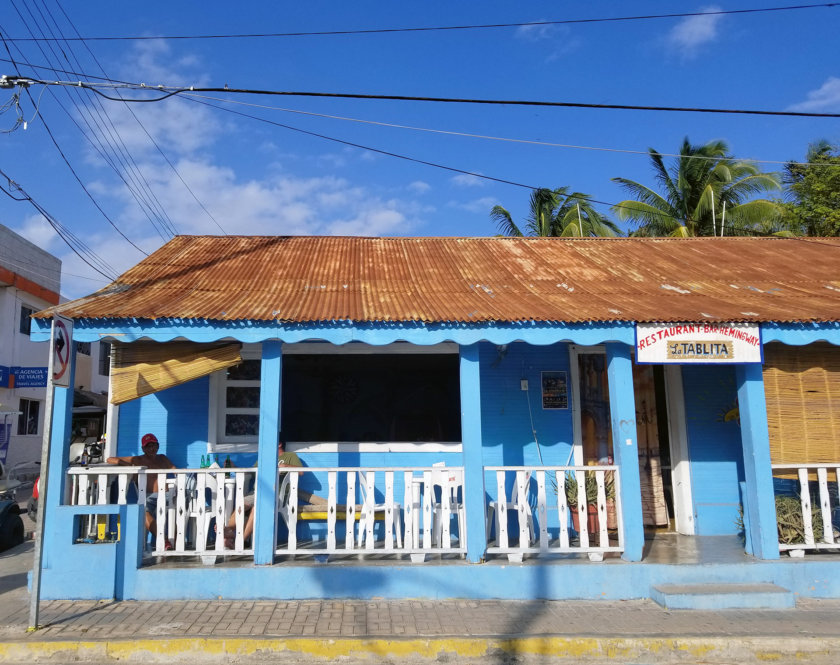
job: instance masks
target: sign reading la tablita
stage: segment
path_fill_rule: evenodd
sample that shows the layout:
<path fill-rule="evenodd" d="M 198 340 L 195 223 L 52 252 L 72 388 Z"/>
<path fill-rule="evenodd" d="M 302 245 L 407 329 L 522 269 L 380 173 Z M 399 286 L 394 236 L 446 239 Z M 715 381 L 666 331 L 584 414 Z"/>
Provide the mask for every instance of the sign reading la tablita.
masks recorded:
<path fill-rule="evenodd" d="M 636 327 L 636 362 L 657 364 L 682 363 L 698 364 L 707 363 L 762 363 L 762 350 L 759 325 L 755 324 L 729 323 L 639 323 Z"/>

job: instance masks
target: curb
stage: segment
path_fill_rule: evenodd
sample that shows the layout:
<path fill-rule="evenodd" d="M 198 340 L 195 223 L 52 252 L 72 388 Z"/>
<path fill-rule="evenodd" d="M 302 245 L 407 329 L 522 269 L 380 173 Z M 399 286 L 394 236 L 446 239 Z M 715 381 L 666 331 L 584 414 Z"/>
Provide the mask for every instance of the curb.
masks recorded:
<path fill-rule="evenodd" d="M 358 662 L 381 662 L 386 659 L 423 663 L 444 662 L 457 658 L 458 662 L 494 658 L 510 663 L 512 658 L 520 660 L 584 663 L 643 661 L 647 663 L 754 663 L 804 661 L 814 665 L 835 664 L 840 647 L 840 638 L 798 637 L 641 638 L 567 637 L 546 636 L 541 637 L 485 638 L 417 638 L 395 639 L 349 638 L 329 639 L 307 638 L 181 638 L 67 641 L 17 641 L 0 643 L 0 663 L 29 662 L 65 663 L 70 661 L 102 663 L 195 663 L 198 653 L 203 663 L 267 662 L 280 656 L 313 662 L 352 658 Z"/>

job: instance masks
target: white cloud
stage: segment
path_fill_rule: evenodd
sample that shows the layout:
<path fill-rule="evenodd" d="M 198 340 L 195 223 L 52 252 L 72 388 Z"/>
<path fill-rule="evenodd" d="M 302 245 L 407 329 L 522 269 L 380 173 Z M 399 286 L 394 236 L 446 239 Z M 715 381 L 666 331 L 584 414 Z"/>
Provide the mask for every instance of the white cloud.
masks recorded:
<path fill-rule="evenodd" d="M 481 213 L 488 214 L 494 205 L 498 204 L 498 200 L 494 197 L 483 197 L 466 202 L 451 201 L 446 205 L 449 207 L 455 208 L 473 213 Z"/>
<path fill-rule="evenodd" d="M 668 34 L 667 39 L 668 45 L 672 48 L 679 51 L 683 57 L 691 57 L 695 55 L 701 46 L 715 40 L 718 35 L 718 25 L 722 16 L 711 14 L 686 17 L 674 26 Z M 700 12 L 716 12 L 722 10 L 717 5 L 700 8 Z"/>
<path fill-rule="evenodd" d="M 417 227 L 428 211 L 410 197 L 430 188 L 421 180 L 401 187 L 408 192 L 405 199 L 387 199 L 369 187 L 329 173 L 355 160 L 367 160 L 376 156 L 349 149 L 329 153 L 300 155 L 279 150 L 271 133 L 255 142 L 259 153 L 271 160 L 260 168 L 260 160 L 230 161 L 214 151 L 249 128 L 220 119 L 209 109 L 184 100 L 174 99 L 158 104 L 139 104 L 132 107 L 158 142 L 177 171 L 169 167 L 124 105 L 115 105 L 112 118 L 159 204 L 181 234 L 221 234 L 218 224 L 229 234 L 398 235 Z M 105 203 L 110 215 L 131 240 L 150 253 L 164 242 L 134 197 L 109 169 L 102 168 L 96 179 L 87 185 Z M 103 220 L 95 220 L 94 231 L 85 235 L 85 242 L 120 274 L 142 259 L 142 254 L 126 244 Z M 173 57 L 172 50 L 164 44 L 152 41 L 139 50 L 137 69 L 130 78 L 156 82 L 176 80 L 176 73 L 168 71 L 169 65 L 195 66 L 189 59 Z M 56 247 L 70 274 L 100 277 L 59 243 Z M 76 298 L 100 287 L 98 283 L 69 277 L 62 290 Z M 216 222 L 197 203 L 193 194 L 213 216 Z M 314 165 L 316 175 L 300 175 L 300 168 L 311 174 Z M 29 237 L 37 237 L 34 227 Z M 97 166 L 104 167 L 97 155 Z"/>
<path fill-rule="evenodd" d="M 51 253 L 55 253 L 57 246 L 63 244 L 55 231 L 52 227 L 42 215 L 37 214 L 25 218 L 21 226 L 13 228 L 14 231 L 42 249 Z"/>
<path fill-rule="evenodd" d="M 413 192 L 417 194 L 423 194 L 429 191 L 431 187 L 427 182 L 417 180 L 413 182 L 408 185 L 408 189 Z"/>
<path fill-rule="evenodd" d="M 840 78 L 831 76 L 827 79 L 820 88 L 808 92 L 806 100 L 788 107 L 788 110 L 804 112 L 823 112 L 840 111 Z"/>
<path fill-rule="evenodd" d="M 558 31 L 558 26 L 552 25 L 533 25 L 527 25 L 519 26 L 514 34 L 518 38 L 525 40 L 534 42 L 549 39 L 555 36 Z M 533 21 L 538 24 L 546 19 L 539 19 L 538 21 Z"/>
<path fill-rule="evenodd" d="M 486 184 L 484 180 L 474 175 L 466 174 L 458 174 L 450 179 L 453 184 L 462 187 L 482 187 Z"/>

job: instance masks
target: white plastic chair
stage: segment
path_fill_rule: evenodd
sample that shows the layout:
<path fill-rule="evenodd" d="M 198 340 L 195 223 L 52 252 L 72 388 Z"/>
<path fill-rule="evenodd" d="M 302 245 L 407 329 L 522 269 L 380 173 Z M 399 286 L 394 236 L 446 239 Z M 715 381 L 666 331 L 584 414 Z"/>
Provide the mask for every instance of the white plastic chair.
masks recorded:
<path fill-rule="evenodd" d="M 517 513 L 520 530 L 520 541 L 522 540 L 523 530 L 523 521 L 526 528 L 525 533 L 529 535 L 529 540 L 527 544 L 520 542 L 520 546 L 528 545 L 535 540 L 535 529 L 532 511 L 528 501 L 528 495 L 531 476 L 529 472 L 518 470 L 516 474 L 516 480 L 512 488 L 510 499 L 502 501 L 491 501 L 489 505 L 486 526 L 487 533 L 489 533 L 495 517 L 496 535 L 497 544 L 507 547 L 507 515 L 512 511 Z M 497 471 L 497 480 L 498 496 L 505 497 L 505 471 Z M 505 540 L 504 545 L 499 541 Z"/>
<path fill-rule="evenodd" d="M 463 500 L 463 472 L 459 469 L 446 468 L 444 464 L 434 464 L 434 468 L 431 474 L 431 489 L 433 496 L 437 496 L 437 488 L 440 488 L 440 501 L 435 503 L 433 507 L 433 545 L 451 547 L 451 540 L 450 525 L 453 514 L 457 515 L 458 523 L 458 540 L 460 545 L 465 544 L 466 522 L 465 508 Z M 444 539 L 449 541 L 444 543 Z"/>

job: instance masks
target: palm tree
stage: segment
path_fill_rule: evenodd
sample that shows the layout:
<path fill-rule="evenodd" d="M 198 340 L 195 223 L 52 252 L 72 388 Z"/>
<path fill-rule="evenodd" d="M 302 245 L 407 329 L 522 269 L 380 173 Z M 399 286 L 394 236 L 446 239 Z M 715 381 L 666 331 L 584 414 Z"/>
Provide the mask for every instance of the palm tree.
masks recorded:
<path fill-rule="evenodd" d="M 761 172 L 754 164 L 732 159 L 726 141 L 716 140 L 703 145 L 693 145 L 685 137 L 678 157 L 670 168 L 666 168 L 661 154 L 650 147 L 649 154 L 661 193 L 637 182 L 623 178 L 612 178 L 634 196 L 634 200 L 622 201 L 611 208 L 619 220 L 633 222 L 638 226 L 633 235 L 687 237 L 721 234 L 721 221 L 725 204 L 725 233 L 732 235 L 751 233 L 765 234 L 776 232 L 780 209 L 776 203 L 765 199 L 748 199 L 760 193 L 781 188 L 778 174 Z"/>
<path fill-rule="evenodd" d="M 553 190 L 542 188 L 535 189 L 531 194 L 528 216 L 525 221 L 524 230 L 531 236 L 560 236 L 609 237 L 619 235 L 620 231 L 614 223 L 600 214 L 592 207 L 589 195 L 576 192 L 569 193 L 569 187 L 560 187 Z M 513 220 L 508 210 L 497 204 L 490 212 L 490 217 L 496 222 L 500 235 L 521 236 L 527 235 Z"/>

